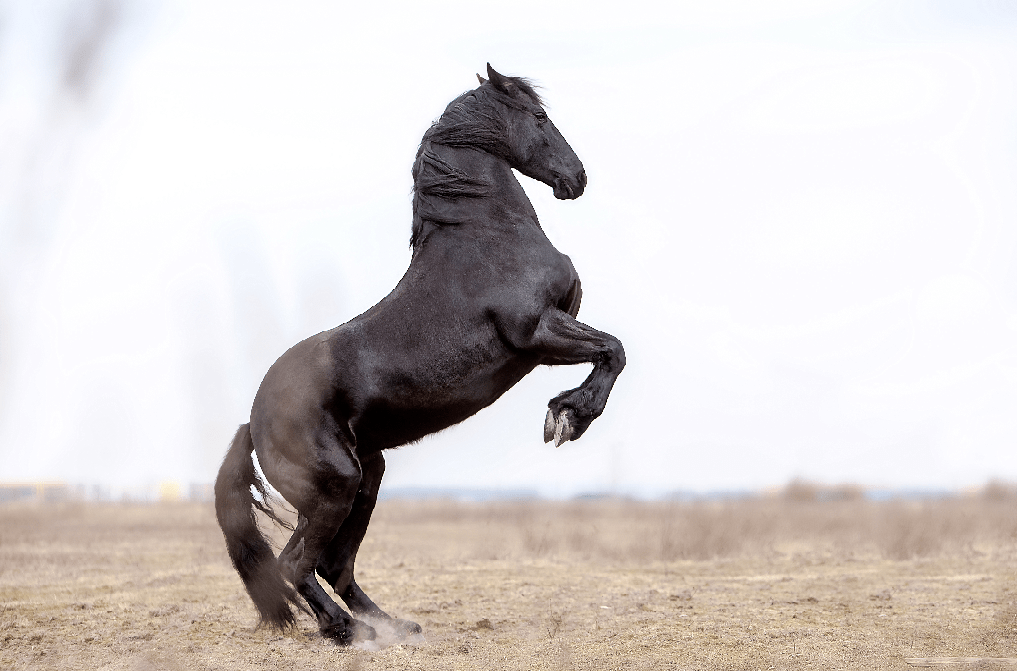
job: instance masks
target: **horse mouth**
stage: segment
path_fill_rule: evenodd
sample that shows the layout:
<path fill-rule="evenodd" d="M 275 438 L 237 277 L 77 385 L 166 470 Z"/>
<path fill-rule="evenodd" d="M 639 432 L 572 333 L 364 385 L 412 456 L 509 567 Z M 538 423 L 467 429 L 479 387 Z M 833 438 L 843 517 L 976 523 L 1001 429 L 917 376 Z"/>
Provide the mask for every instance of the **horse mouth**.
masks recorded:
<path fill-rule="evenodd" d="M 570 180 L 562 176 L 557 176 L 554 182 L 553 192 L 556 199 L 567 200 L 575 199 L 583 194 L 585 187 L 585 179 L 578 181 L 574 184 L 570 183 Z M 585 178 L 585 171 L 583 175 Z"/>

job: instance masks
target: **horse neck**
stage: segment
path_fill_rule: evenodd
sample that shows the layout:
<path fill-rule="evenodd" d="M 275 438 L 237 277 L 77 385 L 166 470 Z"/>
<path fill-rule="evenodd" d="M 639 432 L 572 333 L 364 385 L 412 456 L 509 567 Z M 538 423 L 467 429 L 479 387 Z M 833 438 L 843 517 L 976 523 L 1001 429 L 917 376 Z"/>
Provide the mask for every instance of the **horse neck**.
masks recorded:
<path fill-rule="evenodd" d="M 513 172 L 511 164 L 505 159 L 484 149 L 473 147 L 462 147 L 430 144 L 431 150 L 449 164 L 474 179 L 484 183 L 489 191 L 483 198 L 492 198 L 503 201 L 503 205 L 510 205 L 521 196 L 529 204 L 521 185 Z"/>
<path fill-rule="evenodd" d="M 521 216 L 539 226 L 534 209 L 515 175 L 509 162 L 503 158 L 479 148 L 450 146 L 427 142 L 420 149 L 426 164 L 419 167 L 415 187 L 414 246 L 436 228 L 451 226 L 482 226 L 486 228 L 509 226 Z M 436 176 L 444 180 L 435 186 Z"/>

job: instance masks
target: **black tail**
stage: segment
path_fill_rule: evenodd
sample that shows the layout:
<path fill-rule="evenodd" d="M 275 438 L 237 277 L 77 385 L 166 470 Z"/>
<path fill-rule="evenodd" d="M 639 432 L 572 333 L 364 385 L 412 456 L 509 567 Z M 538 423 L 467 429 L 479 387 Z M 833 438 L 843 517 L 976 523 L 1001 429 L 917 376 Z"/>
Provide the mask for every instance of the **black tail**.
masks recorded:
<path fill-rule="evenodd" d="M 281 629 L 295 624 L 295 617 L 290 607 L 291 602 L 303 610 L 294 589 L 285 582 L 279 570 L 274 552 L 256 523 L 255 508 L 261 510 L 278 522 L 282 522 L 269 507 L 264 483 L 255 471 L 252 456 L 254 447 L 249 423 L 240 426 L 223 461 L 215 483 L 215 506 L 217 519 L 225 538 L 228 553 L 260 615 L 262 622 Z M 252 484 L 262 496 L 264 502 L 256 500 L 251 490 Z"/>

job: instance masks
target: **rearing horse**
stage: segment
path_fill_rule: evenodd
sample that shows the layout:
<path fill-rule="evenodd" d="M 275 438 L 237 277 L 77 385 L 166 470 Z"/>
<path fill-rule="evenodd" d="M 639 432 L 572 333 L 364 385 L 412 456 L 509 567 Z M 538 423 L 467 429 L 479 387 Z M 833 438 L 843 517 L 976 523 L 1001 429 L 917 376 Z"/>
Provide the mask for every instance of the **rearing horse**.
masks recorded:
<path fill-rule="evenodd" d="M 558 444 L 579 438 L 604 409 L 611 389 L 626 361 L 621 341 L 576 320 L 581 298 L 580 280 L 569 258 L 553 248 L 513 170 L 549 185 L 558 199 L 578 199 L 588 182 L 581 162 L 543 110 L 541 101 L 528 80 L 500 75 L 487 64 L 488 80 L 454 100 L 424 135 L 412 170 L 414 185 L 411 265 L 395 289 L 377 305 L 345 324 L 302 341 L 283 354 L 269 370 L 254 400 L 250 423 L 239 427 L 214 484 L 216 513 L 232 561 L 264 622 L 280 628 L 296 623 L 290 604 L 299 606 L 298 593 L 316 616 L 321 634 L 343 644 L 375 637 L 374 628 L 346 614 L 318 583 L 315 572 L 331 585 L 354 616 L 386 620 L 405 635 L 421 631 L 416 623 L 392 619 L 364 594 L 354 579 L 354 562 L 374 508 L 384 470 L 383 450 L 401 446 L 462 421 L 491 404 L 537 365 L 595 364 L 584 384 L 552 398 L 544 425 L 544 441 Z M 253 496 L 252 486 L 264 495 L 265 485 L 256 474 L 251 456 L 255 450 L 265 477 L 298 512 L 296 528 L 277 560 L 255 521 L 255 507 L 275 517 L 269 506 Z"/>

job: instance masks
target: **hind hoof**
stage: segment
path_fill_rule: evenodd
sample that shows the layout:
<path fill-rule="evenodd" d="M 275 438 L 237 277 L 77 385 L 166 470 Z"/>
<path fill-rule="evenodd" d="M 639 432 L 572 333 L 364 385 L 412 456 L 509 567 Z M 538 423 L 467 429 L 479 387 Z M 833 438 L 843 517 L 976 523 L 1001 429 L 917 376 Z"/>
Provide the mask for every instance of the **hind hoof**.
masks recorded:
<path fill-rule="evenodd" d="M 322 637 L 331 640 L 337 645 L 346 646 L 356 643 L 368 641 L 372 641 L 377 637 L 377 633 L 375 629 L 369 625 L 360 621 L 354 620 L 350 623 L 339 622 L 319 630 Z"/>
<path fill-rule="evenodd" d="M 337 645 L 346 646 L 350 645 L 354 640 L 353 630 L 344 623 L 341 622 L 319 629 L 319 634 L 324 638 L 330 640 Z"/>
<path fill-rule="evenodd" d="M 372 641 L 377 638 L 377 632 L 375 628 L 359 620 L 354 620 L 353 623 L 354 642 Z"/>
<path fill-rule="evenodd" d="M 394 631 L 397 635 L 403 638 L 418 634 L 422 634 L 422 627 L 418 624 L 408 620 L 393 618 L 391 623 Z"/>

